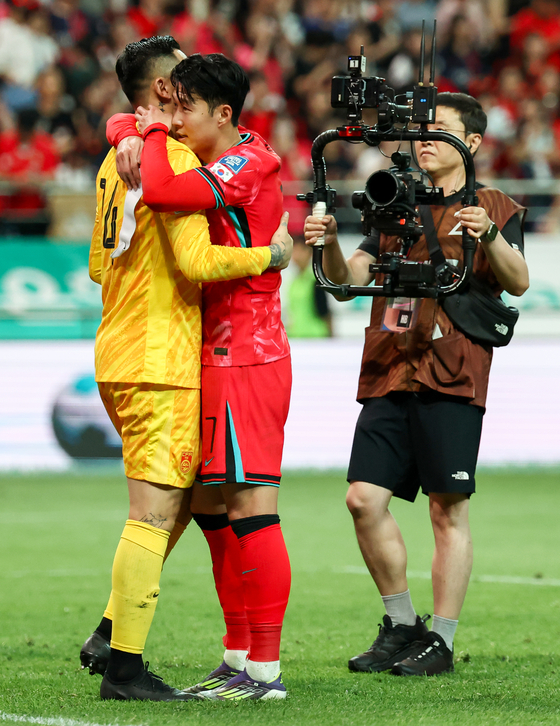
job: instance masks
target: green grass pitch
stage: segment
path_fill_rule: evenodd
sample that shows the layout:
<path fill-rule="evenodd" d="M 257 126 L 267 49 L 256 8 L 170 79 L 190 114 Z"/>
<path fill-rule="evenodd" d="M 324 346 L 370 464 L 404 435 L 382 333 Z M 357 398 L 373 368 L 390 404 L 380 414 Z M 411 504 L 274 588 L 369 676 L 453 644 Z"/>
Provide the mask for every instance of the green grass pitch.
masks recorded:
<path fill-rule="evenodd" d="M 560 472 L 548 469 L 482 470 L 471 506 L 475 556 L 474 573 L 456 637 L 456 674 L 433 678 L 399 678 L 386 674 L 351 674 L 347 669 L 347 659 L 371 645 L 383 612 L 382 603 L 364 569 L 344 502 L 345 484 L 343 473 L 298 472 L 285 475 L 281 488 L 280 511 L 293 569 L 292 595 L 284 627 L 282 665 L 289 696 L 286 701 L 242 704 L 101 702 L 98 695 L 100 680 L 79 669 L 78 648 L 100 619 L 109 592 L 111 561 L 128 510 L 123 476 L 94 469 L 65 475 L 3 476 L 0 485 L 0 606 L 0 721 L 51 726 L 131 725 L 158 726 L 264 724 L 395 726 L 474 724 L 560 724 Z M 223 625 L 212 581 L 207 547 L 197 527 L 191 525 L 164 568 L 160 600 L 145 655 L 152 668 L 173 686 L 190 686 L 221 662 Z M 433 543 L 425 496 L 412 505 L 396 501 L 393 509 L 409 547 L 410 587 L 417 612 L 433 612 L 428 574 Z"/>

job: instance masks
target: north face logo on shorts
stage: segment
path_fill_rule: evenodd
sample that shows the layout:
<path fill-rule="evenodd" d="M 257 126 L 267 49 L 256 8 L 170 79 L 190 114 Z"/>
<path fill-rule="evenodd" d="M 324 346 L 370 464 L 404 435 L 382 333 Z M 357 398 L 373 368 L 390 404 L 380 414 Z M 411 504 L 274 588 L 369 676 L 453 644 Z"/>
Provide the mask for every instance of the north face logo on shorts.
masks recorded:
<path fill-rule="evenodd" d="M 460 480 L 469 480 L 469 477 L 470 478 L 468 473 L 464 471 L 459 471 L 452 475 L 453 479 Z"/>

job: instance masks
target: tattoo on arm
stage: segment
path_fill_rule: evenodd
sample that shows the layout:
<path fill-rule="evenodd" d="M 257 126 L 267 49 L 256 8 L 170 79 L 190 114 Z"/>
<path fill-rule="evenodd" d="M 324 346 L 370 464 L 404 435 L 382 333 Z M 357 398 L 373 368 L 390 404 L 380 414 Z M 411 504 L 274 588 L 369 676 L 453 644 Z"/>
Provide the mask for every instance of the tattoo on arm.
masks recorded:
<path fill-rule="evenodd" d="M 141 518 L 139 521 L 143 523 L 146 523 L 156 528 L 162 529 L 164 527 L 162 525 L 167 521 L 166 517 L 159 516 L 154 514 L 150 512 L 150 513 Z"/>
<path fill-rule="evenodd" d="M 285 250 L 284 246 L 277 243 L 273 243 L 275 244 L 270 245 L 271 257 L 270 267 L 274 267 L 280 264 L 283 260 Z"/>

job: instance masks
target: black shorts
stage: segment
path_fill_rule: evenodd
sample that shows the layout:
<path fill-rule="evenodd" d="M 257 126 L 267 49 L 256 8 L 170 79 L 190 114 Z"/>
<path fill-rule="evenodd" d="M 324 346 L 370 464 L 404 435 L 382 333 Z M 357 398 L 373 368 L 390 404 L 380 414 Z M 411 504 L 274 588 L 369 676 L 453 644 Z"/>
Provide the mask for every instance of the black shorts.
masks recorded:
<path fill-rule="evenodd" d="M 421 393 L 393 392 L 383 397 L 366 400 L 357 422 L 348 473 L 348 481 L 364 481 L 389 489 L 398 497 L 413 502 L 420 488 L 423 493 L 475 493 L 475 474 L 484 410 L 458 397 L 432 392 Z"/>

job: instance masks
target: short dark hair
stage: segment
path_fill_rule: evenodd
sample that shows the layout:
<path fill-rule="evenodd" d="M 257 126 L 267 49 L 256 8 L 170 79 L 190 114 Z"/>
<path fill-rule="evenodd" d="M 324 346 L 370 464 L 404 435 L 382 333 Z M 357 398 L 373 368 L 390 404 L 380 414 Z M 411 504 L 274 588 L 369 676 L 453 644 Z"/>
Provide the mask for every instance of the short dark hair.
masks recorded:
<path fill-rule="evenodd" d="M 437 106 L 442 106 L 454 109 L 459 113 L 461 121 L 465 127 L 466 135 L 474 133 L 484 136 L 487 125 L 487 117 L 480 103 L 474 98 L 468 94 L 456 92 L 443 92 L 437 94 Z"/>
<path fill-rule="evenodd" d="M 151 76 L 156 72 L 157 62 L 160 58 L 174 57 L 173 51 L 180 48 L 179 43 L 171 36 L 156 36 L 129 43 L 118 57 L 116 63 L 116 72 L 123 91 L 131 103 L 134 105 L 139 95 L 153 79 Z"/>
<path fill-rule="evenodd" d="M 190 103 L 194 102 L 196 97 L 201 99 L 207 103 L 211 115 L 219 105 L 226 104 L 232 107 L 232 125 L 237 127 L 240 114 L 250 87 L 250 83 L 247 74 L 239 64 L 219 53 L 204 55 L 196 53 L 189 56 L 178 64 L 172 71 L 171 80 L 177 91 L 178 97 L 185 99 Z"/>

